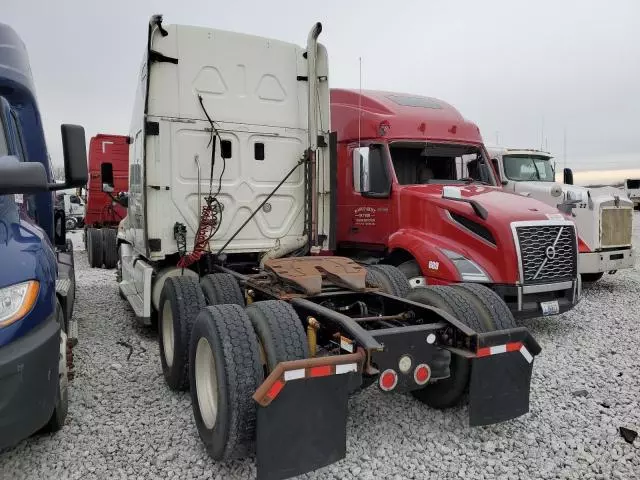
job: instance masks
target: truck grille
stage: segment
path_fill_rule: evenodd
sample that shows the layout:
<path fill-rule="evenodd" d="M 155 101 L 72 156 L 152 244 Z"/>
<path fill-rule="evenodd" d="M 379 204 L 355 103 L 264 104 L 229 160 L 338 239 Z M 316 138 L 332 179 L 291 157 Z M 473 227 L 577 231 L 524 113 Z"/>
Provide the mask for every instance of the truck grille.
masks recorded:
<path fill-rule="evenodd" d="M 633 212 L 631 208 L 603 208 L 601 211 L 600 234 L 601 245 L 603 248 L 623 246 L 629 246 L 632 242 L 632 222 Z"/>
<path fill-rule="evenodd" d="M 523 283 L 530 284 L 551 283 L 569 281 L 575 278 L 577 271 L 577 255 L 575 229 L 573 225 L 565 224 L 542 224 L 538 225 L 516 226 L 517 241 L 520 249 L 520 259 L 523 277 Z"/>

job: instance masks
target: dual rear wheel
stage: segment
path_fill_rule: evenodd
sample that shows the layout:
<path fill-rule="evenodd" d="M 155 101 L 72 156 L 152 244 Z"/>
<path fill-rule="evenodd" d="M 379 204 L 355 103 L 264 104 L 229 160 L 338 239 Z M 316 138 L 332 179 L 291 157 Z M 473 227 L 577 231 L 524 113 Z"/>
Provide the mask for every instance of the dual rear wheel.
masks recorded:
<path fill-rule="evenodd" d="M 87 228 L 85 235 L 85 241 L 88 261 L 91 268 L 101 268 L 104 264 L 104 268 L 111 269 L 116 267 L 118 259 L 117 230 L 110 228 Z"/>
<path fill-rule="evenodd" d="M 195 422 L 199 433 L 210 455 L 217 461 L 243 457 L 253 449 L 257 408 L 252 396 L 267 375 L 282 361 L 303 359 L 309 357 L 305 332 L 299 317 L 289 303 L 276 300 L 254 302 L 244 309 L 244 298 L 234 277 L 228 274 L 211 274 L 204 277 L 199 284 L 193 277 L 171 277 L 166 280 L 160 300 L 160 317 L 159 340 L 164 378 L 173 390 L 190 389 Z"/>

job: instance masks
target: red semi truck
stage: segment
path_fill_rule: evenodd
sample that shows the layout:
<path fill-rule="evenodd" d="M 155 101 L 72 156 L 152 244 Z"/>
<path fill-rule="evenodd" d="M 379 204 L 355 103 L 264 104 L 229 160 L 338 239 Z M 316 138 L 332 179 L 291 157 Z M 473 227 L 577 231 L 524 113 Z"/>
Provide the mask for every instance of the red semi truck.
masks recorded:
<path fill-rule="evenodd" d="M 128 179 L 129 137 L 119 135 L 99 134 L 91 138 L 89 152 L 89 179 L 87 189 L 87 195 L 85 219 L 85 243 L 89 262 L 91 267 L 98 267 L 115 268 L 117 260 L 117 230 L 119 222 L 126 216 L 126 208 L 120 203 L 124 201 L 119 197 L 118 192 L 128 192 Z"/>
<path fill-rule="evenodd" d="M 384 263 L 396 266 L 409 278 L 412 286 L 453 284 L 465 282 L 486 284 L 501 296 L 515 315 L 520 318 L 557 314 L 572 308 L 581 295 L 581 285 L 577 270 L 577 237 L 574 223 L 556 209 L 536 200 L 502 191 L 484 146 L 478 127 L 465 119 L 451 105 L 433 98 L 385 92 L 332 89 L 331 94 L 331 122 L 338 135 L 337 242 L 339 253 L 367 263 Z"/>

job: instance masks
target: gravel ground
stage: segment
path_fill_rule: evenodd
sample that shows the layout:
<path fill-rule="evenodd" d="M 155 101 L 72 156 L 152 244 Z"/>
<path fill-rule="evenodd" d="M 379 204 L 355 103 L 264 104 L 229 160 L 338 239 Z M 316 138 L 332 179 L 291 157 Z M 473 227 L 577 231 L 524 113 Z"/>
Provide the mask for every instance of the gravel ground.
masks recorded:
<path fill-rule="evenodd" d="M 409 396 L 385 395 L 373 387 L 350 400 L 347 459 L 302 478 L 323 479 L 529 478 L 624 479 L 640 478 L 640 438 L 632 445 L 625 442 L 617 430 L 620 425 L 640 431 L 640 337 L 637 332 L 640 260 L 635 269 L 608 276 L 585 291 L 583 301 L 569 313 L 552 319 L 525 322 L 544 350 L 535 363 L 532 387 L 531 413 L 511 422 L 495 426 L 471 429 L 466 426 L 466 407 L 444 412 L 431 410 Z M 254 459 L 222 465 L 213 463 L 202 448 L 193 422 L 189 395 L 172 393 L 163 382 L 155 332 L 137 327 L 130 309 L 118 296 L 114 271 L 88 269 L 85 252 L 77 252 L 78 303 L 76 308 L 81 342 L 75 350 L 76 377 L 72 384 L 70 411 L 66 427 L 56 435 L 37 435 L 0 455 L 0 478 L 5 479 L 101 479 L 105 478 L 174 479 L 228 479 L 255 478 Z M 635 214 L 635 243 L 640 251 L 640 215 Z M 77 248 L 82 248 L 78 233 L 73 239 Z"/>

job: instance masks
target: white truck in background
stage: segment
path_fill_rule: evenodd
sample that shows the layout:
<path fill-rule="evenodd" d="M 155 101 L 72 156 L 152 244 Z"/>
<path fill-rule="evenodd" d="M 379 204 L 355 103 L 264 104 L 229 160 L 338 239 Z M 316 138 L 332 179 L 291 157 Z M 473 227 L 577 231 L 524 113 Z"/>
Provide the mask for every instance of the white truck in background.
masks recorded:
<path fill-rule="evenodd" d="M 625 179 L 625 191 L 630 200 L 633 202 L 634 208 L 640 208 L 640 179 Z"/>
<path fill-rule="evenodd" d="M 632 231 L 633 203 L 621 190 L 611 187 L 589 188 L 573 185 L 573 176 L 570 169 L 564 170 L 564 184 L 555 182 L 555 170 L 550 153 L 531 149 L 514 149 L 498 147 L 487 147 L 494 166 L 501 179 L 505 190 L 532 197 L 558 208 L 565 213 L 571 213 L 577 225 L 579 238 L 579 255 L 578 268 L 584 282 L 593 282 L 599 280 L 605 272 L 614 274 L 617 270 L 633 267 Z"/>
<path fill-rule="evenodd" d="M 56 195 L 56 204 L 63 208 L 65 213 L 65 226 L 67 231 L 82 227 L 83 226 L 86 206 L 83 198 L 77 194 L 76 190 L 62 191 Z"/>

